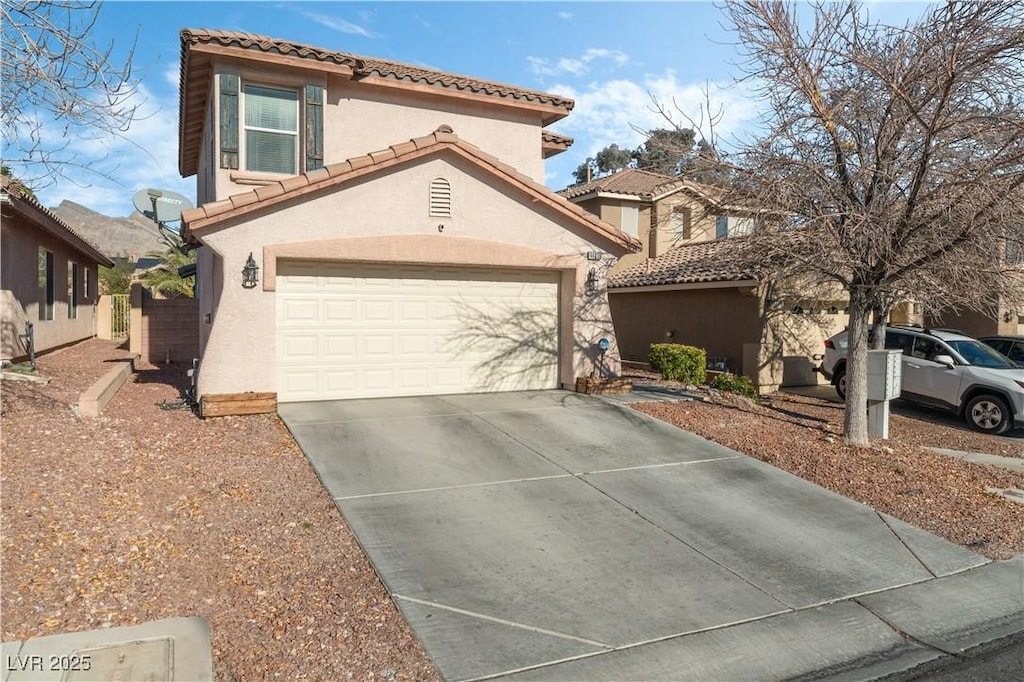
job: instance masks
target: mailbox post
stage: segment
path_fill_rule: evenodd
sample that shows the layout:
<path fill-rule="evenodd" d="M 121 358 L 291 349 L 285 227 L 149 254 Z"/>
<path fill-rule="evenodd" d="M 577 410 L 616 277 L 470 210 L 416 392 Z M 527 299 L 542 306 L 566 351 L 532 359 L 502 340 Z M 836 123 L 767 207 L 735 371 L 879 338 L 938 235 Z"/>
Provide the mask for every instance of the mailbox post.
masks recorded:
<path fill-rule="evenodd" d="M 889 401 L 899 397 L 901 390 L 902 353 L 898 350 L 868 350 L 867 355 L 868 430 L 870 434 L 884 439 L 888 439 L 889 423 Z"/>

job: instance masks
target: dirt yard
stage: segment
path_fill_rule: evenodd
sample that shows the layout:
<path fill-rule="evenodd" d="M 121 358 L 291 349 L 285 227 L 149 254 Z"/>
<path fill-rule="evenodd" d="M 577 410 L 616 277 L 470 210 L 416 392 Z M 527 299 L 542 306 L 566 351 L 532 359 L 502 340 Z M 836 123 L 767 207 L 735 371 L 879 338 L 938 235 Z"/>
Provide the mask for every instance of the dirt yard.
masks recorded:
<path fill-rule="evenodd" d="M 4 641 L 188 615 L 202 616 L 211 626 L 216 680 L 363 680 L 431 680 L 439 677 L 385 590 L 327 493 L 279 419 L 271 415 L 200 420 L 187 410 L 164 410 L 156 404 L 179 399 L 185 383 L 184 368 L 142 367 L 97 420 L 77 416 L 73 407 L 79 394 L 127 352 L 107 341 L 90 341 L 39 358 L 40 373 L 52 379 L 48 385 L 3 381 L 0 471 L 2 635 Z"/>

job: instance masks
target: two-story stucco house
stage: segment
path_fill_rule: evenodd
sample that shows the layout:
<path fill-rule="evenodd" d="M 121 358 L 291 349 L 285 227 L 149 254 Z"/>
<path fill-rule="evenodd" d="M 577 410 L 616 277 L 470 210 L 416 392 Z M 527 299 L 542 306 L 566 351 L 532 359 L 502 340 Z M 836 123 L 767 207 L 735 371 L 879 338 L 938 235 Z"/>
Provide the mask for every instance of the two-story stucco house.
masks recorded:
<path fill-rule="evenodd" d="M 544 128 L 571 113 L 572 100 L 523 88 L 244 33 L 186 30 L 181 32 L 180 173 L 197 176 L 198 207 L 182 214 L 183 233 L 198 249 L 198 285 L 201 322 L 198 388 L 204 415 L 273 409 L 274 402 L 555 388 L 594 371 L 601 337 L 613 343 L 604 366 L 617 371 L 617 355 L 605 288 L 607 262 L 639 248 L 640 242 L 543 187 L 544 159 L 567 148 L 571 141 Z"/>
<path fill-rule="evenodd" d="M 98 266 L 113 267 L 113 262 L 52 212 L 44 207 L 16 181 L 0 174 L 0 302 L 2 306 L 2 332 L 0 336 L 0 358 L 6 361 L 20 359 L 30 353 L 26 325 L 31 325 L 33 351 L 39 353 L 93 337 L 96 333 L 96 309 L 99 296 Z"/>

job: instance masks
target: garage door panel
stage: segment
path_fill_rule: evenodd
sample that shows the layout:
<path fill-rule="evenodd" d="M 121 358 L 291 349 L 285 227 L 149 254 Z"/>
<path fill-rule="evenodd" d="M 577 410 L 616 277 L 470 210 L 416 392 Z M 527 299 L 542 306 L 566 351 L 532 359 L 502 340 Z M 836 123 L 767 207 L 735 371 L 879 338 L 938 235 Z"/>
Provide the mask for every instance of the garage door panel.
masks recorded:
<path fill-rule="evenodd" d="M 358 388 L 358 376 L 356 370 L 326 370 L 322 373 L 323 381 L 323 390 L 326 395 L 334 397 L 342 397 L 347 394 L 354 391 Z"/>
<path fill-rule="evenodd" d="M 356 335 L 350 334 L 325 333 L 323 336 L 324 342 L 324 359 L 329 362 L 336 361 L 352 360 L 356 357 L 357 343 Z"/>
<path fill-rule="evenodd" d="M 539 272 L 438 269 L 411 267 L 304 263 L 278 265 L 278 401 L 417 395 L 558 387 L 558 272 Z"/>
<path fill-rule="evenodd" d="M 318 335 L 314 334 L 301 334 L 289 333 L 281 337 L 283 344 L 283 351 L 289 362 L 316 362 L 319 356 L 319 350 Z"/>
<path fill-rule="evenodd" d="M 323 319 L 327 322 L 344 322 L 356 319 L 357 302 L 353 300 L 324 299 L 322 303 L 323 307 Z"/>

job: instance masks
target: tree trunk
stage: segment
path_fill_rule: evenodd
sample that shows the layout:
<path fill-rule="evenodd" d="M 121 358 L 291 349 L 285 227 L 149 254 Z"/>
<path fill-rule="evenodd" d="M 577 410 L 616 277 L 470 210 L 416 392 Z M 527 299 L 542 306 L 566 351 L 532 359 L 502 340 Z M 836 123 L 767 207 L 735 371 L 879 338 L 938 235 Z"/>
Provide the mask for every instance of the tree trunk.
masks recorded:
<path fill-rule="evenodd" d="M 885 328 L 889 314 L 891 311 L 891 307 L 883 307 L 879 305 L 873 308 L 873 323 L 871 327 L 871 338 L 869 348 L 872 350 L 879 350 L 884 349 L 885 339 Z"/>
<path fill-rule="evenodd" d="M 846 442 L 856 446 L 865 447 L 869 446 L 867 411 L 867 382 L 868 318 L 870 311 L 867 301 L 867 296 L 863 287 L 853 286 L 851 290 L 846 373 L 846 403 L 844 415 L 844 434 Z"/>

